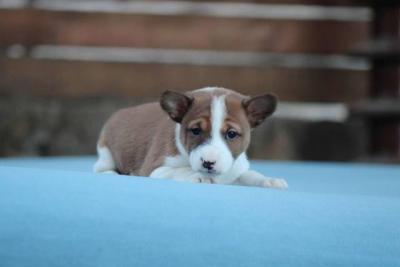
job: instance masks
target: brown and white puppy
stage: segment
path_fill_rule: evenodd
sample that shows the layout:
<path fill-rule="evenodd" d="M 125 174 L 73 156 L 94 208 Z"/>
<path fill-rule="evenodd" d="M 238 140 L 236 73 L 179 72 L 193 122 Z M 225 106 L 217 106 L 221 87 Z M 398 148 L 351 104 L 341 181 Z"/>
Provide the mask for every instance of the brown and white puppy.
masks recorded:
<path fill-rule="evenodd" d="M 185 93 L 180 93 L 168 91 L 161 96 L 160 103 L 151 103 L 121 110 L 115 113 L 106 123 L 101 133 L 97 146 L 99 159 L 94 166 L 94 172 L 109 173 L 118 173 L 131 175 L 148 176 L 155 178 L 167 178 L 182 181 L 227 184 L 239 184 L 243 185 L 282 188 L 287 188 L 287 183 L 282 179 L 272 179 L 254 171 L 249 170 L 249 162 L 246 155 L 246 151 L 250 143 L 251 130 L 263 122 L 276 108 L 277 100 L 274 95 L 269 94 L 253 97 L 248 97 L 228 89 L 209 87 Z"/>

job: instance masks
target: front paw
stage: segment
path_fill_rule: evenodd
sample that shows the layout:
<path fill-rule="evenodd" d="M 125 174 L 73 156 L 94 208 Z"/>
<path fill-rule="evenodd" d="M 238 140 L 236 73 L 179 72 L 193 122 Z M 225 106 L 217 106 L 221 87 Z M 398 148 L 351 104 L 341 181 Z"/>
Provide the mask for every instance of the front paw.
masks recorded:
<path fill-rule="evenodd" d="M 206 183 L 210 184 L 214 182 L 213 181 L 211 177 L 207 177 L 202 174 L 198 172 L 192 172 L 191 174 L 185 175 L 185 178 L 181 180 L 186 181 L 188 181 L 196 183 Z"/>
<path fill-rule="evenodd" d="M 213 178 L 206 177 L 202 177 L 197 179 L 198 181 L 198 183 L 205 183 L 210 184 L 214 183 L 212 179 Z"/>
<path fill-rule="evenodd" d="M 263 187 L 270 188 L 283 189 L 287 189 L 288 187 L 288 186 L 287 182 L 283 179 L 268 178 L 268 179 L 263 182 Z"/>

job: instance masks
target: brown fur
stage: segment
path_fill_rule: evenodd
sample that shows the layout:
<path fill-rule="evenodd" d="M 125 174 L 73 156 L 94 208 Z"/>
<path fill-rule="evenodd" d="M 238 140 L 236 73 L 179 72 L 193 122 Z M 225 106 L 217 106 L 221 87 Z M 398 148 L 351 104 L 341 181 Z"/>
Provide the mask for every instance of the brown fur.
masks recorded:
<path fill-rule="evenodd" d="M 233 140 L 227 141 L 227 143 L 232 153 L 235 158 L 241 154 L 242 152 L 246 151 L 250 143 L 251 132 L 250 129 L 250 125 L 247 119 L 246 113 L 242 105 L 242 101 L 247 98 L 239 94 L 235 95 L 231 94 L 226 97 L 226 101 L 227 115 L 223 129 L 224 132 L 226 132 L 231 128 L 235 129 L 240 135 L 240 137 Z"/>
<path fill-rule="evenodd" d="M 175 144 L 175 132 L 176 122 L 181 122 L 180 139 L 185 148 L 189 152 L 209 139 L 211 128 L 211 118 L 210 109 L 213 95 L 227 94 L 226 99 L 227 115 L 221 133 L 223 137 L 232 128 L 241 135 L 226 142 L 235 158 L 248 148 L 250 141 L 250 129 L 258 125 L 266 117 L 261 114 L 266 109 L 261 105 L 267 102 L 262 96 L 254 102 L 248 97 L 227 89 L 221 88 L 213 91 L 212 95 L 207 91 L 193 91 L 179 97 L 180 93 L 166 92 L 161 99 L 161 103 L 151 103 L 121 110 L 115 113 L 107 122 L 104 127 L 98 145 L 109 147 L 116 165 L 117 171 L 123 174 L 133 174 L 143 176 L 149 176 L 154 169 L 162 165 L 166 156 L 174 156 L 178 154 Z M 196 136 L 189 130 L 195 127 L 199 127 L 203 130 L 201 135 Z"/>
<path fill-rule="evenodd" d="M 177 155 L 174 139 L 175 124 L 161 108 L 158 103 L 150 103 L 135 107 L 123 109 L 115 113 L 108 121 L 105 125 L 103 134 L 104 138 L 103 144 L 110 149 L 116 165 L 117 171 L 123 174 L 133 174 L 143 176 L 148 176 L 154 168 L 162 165 L 165 155 Z"/>

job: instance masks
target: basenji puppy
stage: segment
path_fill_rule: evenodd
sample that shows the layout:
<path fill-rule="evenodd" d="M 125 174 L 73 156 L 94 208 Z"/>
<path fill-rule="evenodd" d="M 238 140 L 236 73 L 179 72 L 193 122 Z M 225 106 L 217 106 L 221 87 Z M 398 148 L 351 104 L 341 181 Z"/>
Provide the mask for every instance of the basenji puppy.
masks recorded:
<path fill-rule="evenodd" d="M 272 94 L 249 97 L 225 88 L 210 87 L 184 93 L 169 91 L 163 92 L 159 103 L 154 102 L 120 110 L 113 114 L 103 127 L 97 145 L 98 159 L 94 166 L 94 171 L 101 173 L 117 173 L 129 175 L 145 176 L 203 183 L 234 184 L 285 189 L 287 185 L 286 180 L 269 178 L 257 172 L 249 170 L 249 162 L 246 155 L 246 150 L 250 144 L 251 130 L 259 125 L 276 110 L 277 98 Z"/>

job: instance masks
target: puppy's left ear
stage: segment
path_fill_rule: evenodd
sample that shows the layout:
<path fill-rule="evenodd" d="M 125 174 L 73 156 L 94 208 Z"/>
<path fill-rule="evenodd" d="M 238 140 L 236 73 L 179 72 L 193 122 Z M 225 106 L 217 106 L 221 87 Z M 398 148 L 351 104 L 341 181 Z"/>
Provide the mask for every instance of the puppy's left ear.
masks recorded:
<path fill-rule="evenodd" d="M 251 127 L 254 128 L 261 124 L 265 119 L 275 111 L 277 105 L 278 99 L 274 94 L 266 94 L 249 98 L 242 101 L 242 105 L 245 110 Z"/>
<path fill-rule="evenodd" d="M 190 108 L 192 104 L 194 99 L 182 93 L 171 91 L 165 91 L 162 95 L 160 99 L 160 104 L 163 110 L 168 113 L 172 120 L 176 122 L 180 123 L 187 112 Z"/>

